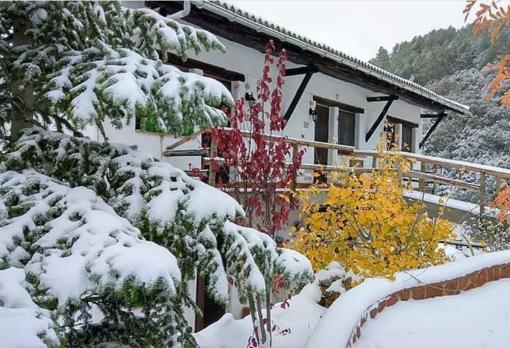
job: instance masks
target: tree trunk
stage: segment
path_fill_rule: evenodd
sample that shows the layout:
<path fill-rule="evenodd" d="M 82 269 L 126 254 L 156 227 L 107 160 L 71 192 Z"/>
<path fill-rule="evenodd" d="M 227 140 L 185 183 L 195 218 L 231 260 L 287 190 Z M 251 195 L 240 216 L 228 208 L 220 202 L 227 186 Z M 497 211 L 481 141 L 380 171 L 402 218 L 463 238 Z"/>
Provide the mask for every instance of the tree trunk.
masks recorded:
<path fill-rule="evenodd" d="M 13 101 L 11 107 L 11 141 L 13 142 L 17 140 L 23 130 L 32 126 L 33 112 L 33 86 L 29 83 L 24 84 L 18 79 L 14 77 L 11 85 L 11 89 L 13 97 Z M 30 43 L 29 38 L 24 34 L 28 26 L 28 21 L 19 18 L 14 24 L 13 41 L 13 47 L 24 45 Z"/>

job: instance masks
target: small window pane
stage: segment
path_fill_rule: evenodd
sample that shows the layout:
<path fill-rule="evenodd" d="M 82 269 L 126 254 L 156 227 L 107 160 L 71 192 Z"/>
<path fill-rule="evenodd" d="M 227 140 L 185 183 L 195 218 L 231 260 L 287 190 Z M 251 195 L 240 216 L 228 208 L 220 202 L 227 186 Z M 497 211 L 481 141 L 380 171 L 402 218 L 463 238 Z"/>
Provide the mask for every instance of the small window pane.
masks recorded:
<path fill-rule="evenodd" d="M 408 125 L 402 124 L 402 149 L 403 151 L 412 152 L 412 128 Z"/>
<path fill-rule="evenodd" d="M 346 112 L 341 110 L 339 111 L 338 134 L 339 138 L 338 143 L 342 145 L 355 146 L 355 113 Z"/>

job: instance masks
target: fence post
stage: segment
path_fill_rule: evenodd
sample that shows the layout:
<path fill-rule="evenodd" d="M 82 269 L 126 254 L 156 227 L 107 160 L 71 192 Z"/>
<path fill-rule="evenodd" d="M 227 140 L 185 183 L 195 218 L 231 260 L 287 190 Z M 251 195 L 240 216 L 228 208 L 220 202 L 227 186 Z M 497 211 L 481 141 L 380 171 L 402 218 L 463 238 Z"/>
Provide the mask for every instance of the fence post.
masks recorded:
<path fill-rule="evenodd" d="M 499 177 L 496 177 L 496 181 L 495 194 L 496 195 L 498 194 L 501 188 L 501 185 L 502 181 L 501 177 L 497 176 Z"/>
<path fill-rule="evenodd" d="M 480 216 L 481 218 L 484 212 L 486 196 L 486 174 L 483 172 L 481 172 L 480 175 Z"/>
<path fill-rule="evenodd" d="M 215 160 L 217 156 L 217 139 L 212 133 L 211 135 L 211 140 L 210 153 L 209 157 L 210 157 L 209 169 L 208 184 L 211 186 L 215 186 L 216 182 L 216 178 L 217 174 L 213 167 L 215 163 Z"/>
<path fill-rule="evenodd" d="M 419 177 L 419 191 L 420 191 L 424 193 L 426 189 L 425 184 L 425 180 L 422 176 L 420 179 Z M 420 171 L 423 173 L 425 173 L 426 170 L 426 166 L 424 161 L 422 159 L 420 162 Z"/>

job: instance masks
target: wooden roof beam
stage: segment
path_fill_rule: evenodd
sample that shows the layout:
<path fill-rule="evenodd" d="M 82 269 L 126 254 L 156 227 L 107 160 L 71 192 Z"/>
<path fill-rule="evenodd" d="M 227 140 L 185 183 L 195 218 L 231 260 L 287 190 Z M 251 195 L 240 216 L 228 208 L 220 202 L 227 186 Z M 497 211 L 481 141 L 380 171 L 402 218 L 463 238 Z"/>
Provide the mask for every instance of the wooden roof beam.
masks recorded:
<path fill-rule="evenodd" d="M 436 120 L 432 126 L 430 128 L 420 143 L 419 146 L 420 150 L 424 145 L 431 135 L 435 130 L 441 121 L 446 117 L 446 113 L 444 113 L 442 114 L 436 118 Z"/>
<path fill-rule="evenodd" d="M 420 117 L 423 118 L 435 118 L 442 117 L 446 116 L 446 114 L 443 110 L 443 112 L 437 113 L 429 113 L 421 114 Z"/>
<path fill-rule="evenodd" d="M 314 73 L 318 72 L 317 66 L 311 65 L 306 67 L 308 68 L 307 69 L 305 75 L 294 96 L 284 116 L 284 120 L 288 123 L 288 121 L 292 115 L 308 84 Z"/>
<path fill-rule="evenodd" d="M 305 74 L 311 71 L 312 72 L 314 73 L 319 71 L 318 67 L 314 65 L 310 65 L 301 67 L 294 68 L 290 68 L 285 70 L 285 76 L 292 76 Z"/>
<path fill-rule="evenodd" d="M 398 99 L 398 96 L 394 95 L 388 95 L 390 96 L 368 97 L 367 96 L 367 101 L 370 102 L 386 101 L 386 103 L 378 117 L 374 123 L 366 134 L 365 140 L 367 143 L 379 125 L 385 117 L 389 109 L 393 102 L 393 101 Z"/>
<path fill-rule="evenodd" d="M 383 96 L 367 97 L 367 102 L 379 102 L 384 101 L 395 100 L 399 99 L 399 97 L 395 95 L 391 95 L 387 96 Z"/>

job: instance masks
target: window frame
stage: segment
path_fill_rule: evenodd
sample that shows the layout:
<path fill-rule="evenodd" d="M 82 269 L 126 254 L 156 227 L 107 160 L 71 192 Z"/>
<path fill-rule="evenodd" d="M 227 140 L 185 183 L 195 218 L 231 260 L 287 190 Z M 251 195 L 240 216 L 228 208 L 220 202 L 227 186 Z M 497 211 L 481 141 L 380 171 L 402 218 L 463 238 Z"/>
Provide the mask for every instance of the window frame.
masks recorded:
<path fill-rule="evenodd" d="M 396 125 L 397 124 L 401 124 L 402 126 L 402 130 L 400 135 L 402 139 L 399 139 L 400 151 L 402 151 L 414 153 L 416 149 L 415 150 L 415 145 L 413 142 L 413 130 L 419 128 L 419 124 L 406 120 L 396 117 L 388 115 L 386 118 L 387 122 L 390 122 Z M 405 126 L 410 132 L 411 139 L 410 144 L 410 148 L 406 149 L 403 148 L 403 130 Z M 393 133 L 395 134 L 396 130 L 394 128 Z M 388 135 L 387 131 L 386 132 Z"/>
<path fill-rule="evenodd" d="M 318 96 L 314 95 L 313 100 L 318 104 L 332 108 L 338 108 L 337 123 L 336 128 L 334 131 L 336 134 L 337 144 L 348 146 L 357 147 L 359 140 L 357 137 L 357 133 L 356 131 L 358 126 L 358 117 L 360 114 L 364 114 L 365 110 L 363 108 L 333 100 Z M 353 138 L 354 144 L 352 145 L 340 144 L 340 116 L 341 112 L 352 114 L 354 116 L 353 129 Z"/>

